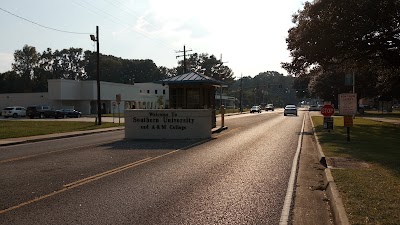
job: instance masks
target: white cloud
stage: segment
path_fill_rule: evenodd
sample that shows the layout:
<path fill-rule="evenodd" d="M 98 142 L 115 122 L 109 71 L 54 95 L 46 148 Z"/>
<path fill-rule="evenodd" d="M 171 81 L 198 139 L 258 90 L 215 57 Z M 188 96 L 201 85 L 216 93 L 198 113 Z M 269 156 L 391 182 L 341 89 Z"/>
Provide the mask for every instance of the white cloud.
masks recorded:
<path fill-rule="evenodd" d="M 14 58 L 13 54 L 9 53 L 0 53 L 0 73 L 6 72 L 10 70 L 11 70 L 12 66 L 10 65 L 14 62 Z"/>

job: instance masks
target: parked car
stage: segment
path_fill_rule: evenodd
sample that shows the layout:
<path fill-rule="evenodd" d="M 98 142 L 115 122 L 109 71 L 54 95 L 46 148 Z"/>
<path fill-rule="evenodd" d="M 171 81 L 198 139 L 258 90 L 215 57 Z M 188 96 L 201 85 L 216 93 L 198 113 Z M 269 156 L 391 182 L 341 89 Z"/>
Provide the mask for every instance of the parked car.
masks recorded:
<path fill-rule="evenodd" d="M 38 105 L 33 105 L 35 106 L 31 106 L 27 107 L 26 111 L 26 115 L 32 119 L 36 117 L 41 118 L 46 118 L 55 117 L 55 111 L 51 109 L 51 107 L 50 106 Z"/>
<path fill-rule="evenodd" d="M 286 116 L 290 114 L 297 116 L 298 115 L 298 111 L 296 106 L 294 105 L 286 105 L 284 109 L 284 116 Z"/>
<path fill-rule="evenodd" d="M 4 116 L 4 118 L 12 117 L 14 118 L 21 117 L 25 117 L 26 115 L 26 109 L 24 107 L 20 106 L 10 106 L 12 107 L 7 107 L 2 110 L 2 116 Z"/>
<path fill-rule="evenodd" d="M 256 112 L 261 113 L 261 107 L 259 106 L 254 106 L 250 109 L 250 113 L 255 113 Z"/>
<path fill-rule="evenodd" d="M 266 111 L 270 111 L 268 110 L 274 111 L 274 105 L 272 104 L 267 104 L 265 108 Z"/>
<path fill-rule="evenodd" d="M 56 110 L 55 114 L 55 118 L 68 118 L 66 117 L 73 118 L 71 117 L 77 118 L 81 117 L 82 113 L 79 111 L 72 109 L 58 109 L 60 110 Z"/>

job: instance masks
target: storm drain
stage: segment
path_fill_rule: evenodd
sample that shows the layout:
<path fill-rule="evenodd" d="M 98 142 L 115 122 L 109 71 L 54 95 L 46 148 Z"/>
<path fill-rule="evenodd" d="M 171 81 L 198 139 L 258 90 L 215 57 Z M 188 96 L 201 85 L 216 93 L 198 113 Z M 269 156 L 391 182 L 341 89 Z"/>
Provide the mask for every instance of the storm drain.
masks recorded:
<path fill-rule="evenodd" d="M 366 169 L 370 168 L 370 164 L 364 161 L 350 158 L 336 157 L 329 157 L 331 158 L 326 158 L 328 167 L 329 168 L 336 169 L 334 168 L 341 169 L 339 168 L 346 169 Z"/>

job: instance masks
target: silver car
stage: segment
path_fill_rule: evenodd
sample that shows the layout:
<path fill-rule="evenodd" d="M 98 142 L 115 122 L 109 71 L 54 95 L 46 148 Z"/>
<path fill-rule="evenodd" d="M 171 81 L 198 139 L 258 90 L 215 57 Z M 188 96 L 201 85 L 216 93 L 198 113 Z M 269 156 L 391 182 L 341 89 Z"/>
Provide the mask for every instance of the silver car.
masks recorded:
<path fill-rule="evenodd" d="M 2 116 L 4 116 L 4 118 L 12 117 L 14 118 L 21 117 L 25 117 L 26 115 L 26 109 L 24 107 L 18 106 L 10 106 L 12 107 L 7 107 L 2 110 Z"/>
<path fill-rule="evenodd" d="M 286 105 L 284 109 L 284 116 L 286 116 L 290 114 L 293 115 L 297 116 L 298 114 L 297 107 L 294 105 Z"/>

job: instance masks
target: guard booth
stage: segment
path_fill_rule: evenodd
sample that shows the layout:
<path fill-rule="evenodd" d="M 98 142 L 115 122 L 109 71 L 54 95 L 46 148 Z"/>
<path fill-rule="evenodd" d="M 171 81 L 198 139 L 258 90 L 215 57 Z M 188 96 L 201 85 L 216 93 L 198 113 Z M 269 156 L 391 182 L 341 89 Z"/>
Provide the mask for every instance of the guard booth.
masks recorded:
<path fill-rule="evenodd" d="M 165 84 L 169 84 L 169 108 L 174 109 L 212 109 L 212 114 L 211 118 L 213 128 L 216 127 L 215 99 L 216 88 L 226 85 L 224 82 L 215 79 L 195 72 L 190 72 L 184 74 L 169 78 L 159 81 L 159 83 Z"/>

